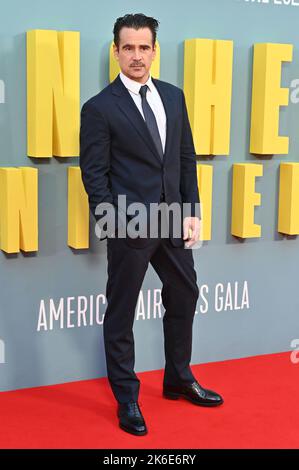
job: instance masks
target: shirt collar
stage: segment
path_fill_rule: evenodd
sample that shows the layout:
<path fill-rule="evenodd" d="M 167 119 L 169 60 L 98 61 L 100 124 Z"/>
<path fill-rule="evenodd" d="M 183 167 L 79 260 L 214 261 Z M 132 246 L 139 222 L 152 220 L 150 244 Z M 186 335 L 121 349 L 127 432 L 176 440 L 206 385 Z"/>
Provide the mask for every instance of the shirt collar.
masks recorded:
<path fill-rule="evenodd" d="M 141 84 L 141 83 L 129 78 L 121 72 L 119 74 L 122 81 L 128 90 L 137 95 L 139 95 L 139 93 L 141 86 L 146 84 L 151 92 L 152 90 L 153 92 L 153 84 L 152 79 L 150 74 L 149 77 L 145 84 Z"/>

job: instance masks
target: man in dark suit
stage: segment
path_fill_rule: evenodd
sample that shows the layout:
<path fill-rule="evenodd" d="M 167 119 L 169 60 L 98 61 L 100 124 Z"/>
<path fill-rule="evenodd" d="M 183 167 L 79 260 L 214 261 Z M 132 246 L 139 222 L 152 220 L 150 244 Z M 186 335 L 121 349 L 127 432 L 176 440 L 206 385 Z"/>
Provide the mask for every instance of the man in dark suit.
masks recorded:
<path fill-rule="evenodd" d="M 218 406 L 224 401 L 220 395 L 201 386 L 193 375 L 190 366 L 192 343 L 192 326 L 199 292 L 192 251 L 191 247 L 198 242 L 200 231 L 200 216 L 195 151 L 183 91 L 178 87 L 151 77 L 150 68 L 156 53 L 156 33 L 159 21 L 141 14 L 131 14 L 117 19 L 114 28 L 114 53 L 122 71 L 113 82 L 83 105 L 81 113 L 80 148 L 80 163 L 83 183 L 87 192 L 91 211 L 99 224 L 105 219 L 100 207 L 108 203 L 120 214 L 125 214 L 125 226 L 131 219 L 127 212 L 127 206 L 120 208 L 119 195 L 125 195 L 127 203 L 143 203 L 146 209 L 146 222 L 152 223 L 149 214 L 149 205 L 164 202 L 167 206 L 175 202 L 182 208 L 183 204 L 189 204 L 190 214 L 182 219 L 179 235 L 175 236 L 175 220 L 168 219 L 169 236 L 161 237 L 161 219 L 158 224 L 158 238 L 148 234 L 131 238 L 129 229 L 124 237 L 119 237 L 120 225 L 108 233 L 107 240 L 108 278 L 106 290 L 107 304 L 103 328 L 108 379 L 118 404 L 117 411 L 120 428 L 135 435 L 147 434 L 147 427 L 138 402 L 140 382 L 134 371 L 134 349 L 133 324 L 137 300 L 149 262 L 153 266 L 162 282 L 162 300 L 166 311 L 163 318 L 165 363 L 163 386 L 163 397 L 171 399 L 184 398 L 199 406 Z"/>

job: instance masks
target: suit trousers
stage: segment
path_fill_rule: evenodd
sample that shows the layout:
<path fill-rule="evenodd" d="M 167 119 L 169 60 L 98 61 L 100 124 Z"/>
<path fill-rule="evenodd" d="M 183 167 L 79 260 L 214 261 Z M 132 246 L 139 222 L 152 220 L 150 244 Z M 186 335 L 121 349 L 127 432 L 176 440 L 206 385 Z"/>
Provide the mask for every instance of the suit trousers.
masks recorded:
<path fill-rule="evenodd" d="M 135 248 L 128 244 L 126 238 L 107 238 L 107 263 L 108 277 L 106 289 L 107 306 L 104 319 L 103 330 L 108 380 L 115 398 L 120 403 L 138 400 L 140 381 L 134 372 L 135 356 L 133 329 L 136 307 L 139 294 L 149 263 L 153 266 L 162 282 L 161 298 L 165 311 L 163 318 L 165 365 L 163 381 L 165 385 L 180 385 L 186 383 L 191 383 L 195 380 L 190 367 L 192 348 L 192 331 L 194 315 L 199 294 L 196 272 L 194 268 L 193 250 L 182 247 L 174 247 L 168 238 L 159 237 L 151 239 L 149 244 L 142 248 Z"/>

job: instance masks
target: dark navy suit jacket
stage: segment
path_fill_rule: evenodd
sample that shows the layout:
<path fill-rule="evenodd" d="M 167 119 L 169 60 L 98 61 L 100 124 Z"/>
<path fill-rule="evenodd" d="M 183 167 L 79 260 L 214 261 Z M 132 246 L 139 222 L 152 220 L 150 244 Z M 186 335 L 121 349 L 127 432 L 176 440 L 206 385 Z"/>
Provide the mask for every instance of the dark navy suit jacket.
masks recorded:
<path fill-rule="evenodd" d="M 199 205 L 194 204 L 200 202 L 197 183 L 196 158 L 193 140 L 187 112 L 184 94 L 180 88 L 166 82 L 151 78 L 162 99 L 167 119 L 166 142 L 163 161 L 156 148 L 146 124 L 141 114 L 118 74 L 115 80 L 83 105 L 81 112 L 80 147 L 80 164 L 83 183 L 88 196 L 90 210 L 97 221 L 100 217 L 95 215 L 96 206 L 102 202 L 109 202 L 117 208 L 117 195 L 126 195 L 127 205 L 133 202 L 143 202 L 146 206 L 154 202 L 159 203 L 161 192 L 165 193 L 166 204 L 187 202 L 191 203 L 191 215 L 201 217 Z M 139 248 L 147 243 L 146 239 L 139 238 L 131 241 Z M 182 238 L 171 238 L 173 246 L 183 246 Z"/>

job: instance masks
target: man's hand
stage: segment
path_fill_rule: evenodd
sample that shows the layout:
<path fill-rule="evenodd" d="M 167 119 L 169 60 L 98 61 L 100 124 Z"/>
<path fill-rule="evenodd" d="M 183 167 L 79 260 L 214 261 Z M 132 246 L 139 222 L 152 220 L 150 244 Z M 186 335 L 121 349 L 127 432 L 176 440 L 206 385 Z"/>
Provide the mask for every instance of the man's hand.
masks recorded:
<path fill-rule="evenodd" d="M 199 240 L 201 224 L 201 220 L 197 217 L 185 217 L 183 223 L 183 239 L 185 240 L 189 240 L 184 245 L 188 248 L 192 246 Z"/>

